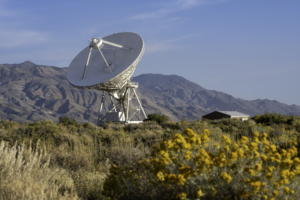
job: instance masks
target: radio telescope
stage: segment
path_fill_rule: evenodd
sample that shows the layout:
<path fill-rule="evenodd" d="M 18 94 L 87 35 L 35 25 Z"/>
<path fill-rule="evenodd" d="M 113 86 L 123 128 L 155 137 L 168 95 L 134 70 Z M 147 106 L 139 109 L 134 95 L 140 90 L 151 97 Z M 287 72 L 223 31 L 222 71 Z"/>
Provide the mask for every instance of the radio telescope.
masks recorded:
<path fill-rule="evenodd" d="M 137 65 L 144 53 L 145 48 L 143 39 L 138 34 L 127 32 L 123 32 L 110 35 L 103 38 L 97 37 L 90 38 L 90 44 L 79 53 L 72 61 L 67 71 L 67 79 L 72 86 L 79 89 L 93 89 L 103 91 L 99 111 L 98 120 L 98 124 L 101 124 L 106 121 L 111 121 L 125 123 L 140 123 L 142 118 L 146 118 L 146 114 L 137 95 L 136 90 L 138 87 L 138 83 L 131 82 L 130 79 Z M 104 96 L 108 92 L 112 107 L 101 119 L 100 117 L 103 107 Z M 135 98 L 139 104 L 137 106 L 133 104 L 133 99 Z M 130 121 L 136 116 L 140 121 Z M 141 109 L 143 116 L 139 113 Z"/>

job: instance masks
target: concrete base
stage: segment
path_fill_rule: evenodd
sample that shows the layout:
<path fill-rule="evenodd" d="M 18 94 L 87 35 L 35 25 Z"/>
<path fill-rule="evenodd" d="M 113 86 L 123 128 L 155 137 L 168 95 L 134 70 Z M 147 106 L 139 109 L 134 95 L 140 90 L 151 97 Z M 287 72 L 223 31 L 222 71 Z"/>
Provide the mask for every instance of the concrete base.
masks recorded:
<path fill-rule="evenodd" d="M 143 121 L 127 121 L 129 122 L 122 121 L 118 121 L 120 122 L 116 122 L 114 123 L 127 124 L 125 125 L 130 124 L 136 124 L 143 123 Z M 99 123 L 98 122 L 98 126 L 101 126 L 109 122 L 107 121 L 103 121 Z"/>
<path fill-rule="evenodd" d="M 123 112 L 109 112 L 111 113 L 106 113 L 106 121 L 119 122 L 124 122 L 125 120 L 125 116 Z"/>

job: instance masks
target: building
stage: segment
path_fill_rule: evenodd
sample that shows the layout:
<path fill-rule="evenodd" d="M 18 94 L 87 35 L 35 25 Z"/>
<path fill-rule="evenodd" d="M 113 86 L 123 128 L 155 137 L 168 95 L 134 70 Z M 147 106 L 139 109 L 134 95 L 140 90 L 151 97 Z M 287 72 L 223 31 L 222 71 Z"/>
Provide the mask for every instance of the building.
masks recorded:
<path fill-rule="evenodd" d="M 214 112 L 207 114 L 203 116 L 202 115 L 202 119 L 211 119 L 209 120 L 220 119 L 227 118 L 234 119 L 238 119 L 242 121 L 244 121 L 249 120 L 250 116 L 246 114 L 240 112 L 234 111 L 214 111 Z"/>

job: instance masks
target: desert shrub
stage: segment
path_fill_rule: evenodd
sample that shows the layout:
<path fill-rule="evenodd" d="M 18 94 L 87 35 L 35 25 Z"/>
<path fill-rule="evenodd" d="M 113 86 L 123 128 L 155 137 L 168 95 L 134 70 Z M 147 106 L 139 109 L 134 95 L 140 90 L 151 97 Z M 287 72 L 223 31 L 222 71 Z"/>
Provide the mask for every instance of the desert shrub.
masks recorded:
<path fill-rule="evenodd" d="M 217 120 L 206 120 L 208 121 L 212 124 L 221 128 L 222 131 L 231 135 L 238 139 L 242 136 L 252 136 L 253 130 L 252 132 L 253 123 L 249 123 L 249 121 L 245 121 L 243 122 L 237 119 L 221 119 Z"/>
<path fill-rule="evenodd" d="M 214 124 L 222 124 L 226 126 L 231 126 L 238 127 L 243 126 L 244 122 L 243 122 L 238 119 L 232 118 L 234 119 L 227 118 L 225 118 L 223 119 L 212 120 L 211 123 Z"/>
<path fill-rule="evenodd" d="M 92 126 L 91 123 L 87 122 L 83 124 L 84 129 L 85 128 L 89 128 L 88 127 Z"/>
<path fill-rule="evenodd" d="M 142 128 L 142 130 L 162 130 L 162 127 L 159 125 L 154 121 L 144 121 L 142 125 L 143 125 Z"/>
<path fill-rule="evenodd" d="M 21 124 L 17 125 L 15 129 L 6 131 L 6 134 L 2 134 L 0 135 L 0 139 L 2 139 L 9 142 L 10 146 L 14 145 L 16 141 L 18 141 L 18 145 L 20 145 L 24 142 L 26 147 L 28 147 L 31 140 L 32 142 L 32 148 L 35 149 L 35 146 L 38 140 L 39 141 L 47 146 L 44 146 L 47 147 L 58 146 L 60 145 L 62 141 L 60 140 L 61 136 L 62 131 L 63 133 L 62 127 L 52 121 L 49 120 L 45 121 L 39 121 L 31 123 Z M 45 149 L 43 144 L 42 148 Z"/>
<path fill-rule="evenodd" d="M 78 136 L 78 135 L 71 134 L 67 133 L 63 132 L 65 133 L 60 134 L 59 139 L 61 144 L 57 147 L 54 147 L 56 148 L 54 149 L 59 148 L 62 146 L 64 146 L 64 148 L 67 148 L 63 150 L 74 150 L 79 146 L 81 142 Z"/>
<path fill-rule="evenodd" d="M 125 125 L 118 122 L 117 123 L 113 122 L 107 122 L 103 124 L 102 127 L 103 128 L 107 130 L 123 130 L 125 126 Z"/>
<path fill-rule="evenodd" d="M 295 146 L 295 140 L 297 143 L 299 135 L 297 132 L 281 130 L 282 131 L 278 134 L 274 134 L 274 132 L 272 132 L 271 131 L 272 136 L 268 139 L 278 147 L 286 149 L 290 147 L 290 146 L 294 144 Z M 277 132 L 275 132 L 275 133 L 279 133 Z"/>
<path fill-rule="evenodd" d="M 37 121 L 32 123 L 28 125 L 28 129 L 27 132 L 24 133 L 29 135 L 27 136 L 42 138 L 48 139 L 50 138 L 54 138 L 58 137 L 60 130 L 59 126 L 57 124 L 50 120 L 46 120 L 48 121 Z"/>
<path fill-rule="evenodd" d="M 154 144 L 158 143 L 163 138 L 165 133 L 161 130 L 152 130 L 152 131 L 145 129 L 147 130 L 140 131 L 136 131 L 133 133 L 129 134 L 132 138 L 133 142 L 133 146 L 137 146 L 137 145 L 146 147 L 150 147 Z M 128 144 L 132 146 L 132 143 L 128 143 Z"/>
<path fill-rule="evenodd" d="M 266 126 L 259 124 L 260 125 L 252 126 L 251 127 L 251 133 L 257 132 L 261 133 L 265 133 L 270 134 L 273 130 L 271 127 L 267 126 Z"/>
<path fill-rule="evenodd" d="M 2 127 L 6 130 L 10 130 L 16 127 L 18 127 L 18 123 L 16 122 L 11 121 L 7 120 L 1 120 L 0 123 L 0 127 Z"/>
<path fill-rule="evenodd" d="M 300 123 L 300 116 L 287 115 L 283 115 L 276 113 L 272 113 L 266 112 L 262 115 L 255 115 L 252 119 L 257 123 L 266 124 L 264 125 L 281 124 L 286 124 L 290 125 L 295 126 L 295 125 Z"/>
<path fill-rule="evenodd" d="M 50 165 L 52 166 L 56 166 L 69 170 L 76 171 L 80 169 L 90 170 L 92 163 L 89 157 L 86 153 L 77 154 L 73 152 L 68 152 L 63 150 L 61 151 L 56 151 L 52 153 L 51 154 L 51 158 Z"/>
<path fill-rule="evenodd" d="M 73 125 L 73 126 L 77 127 L 77 128 L 81 126 L 75 119 L 70 120 L 70 118 L 68 117 L 60 117 L 59 119 L 59 123 L 63 124 L 65 126 Z"/>
<path fill-rule="evenodd" d="M 186 129 L 183 135 L 177 134 L 170 140 L 162 141 L 159 146 L 153 146 L 151 153 L 148 157 L 139 160 L 137 170 L 132 170 L 127 167 L 113 165 L 111 169 L 111 174 L 104 184 L 104 189 L 103 194 L 114 199 L 228 199 L 298 199 L 300 192 L 298 188 L 300 185 L 300 160 L 297 156 L 296 141 L 289 141 L 286 149 L 280 149 L 270 141 L 267 140 L 268 137 L 266 133 L 260 134 L 256 131 L 251 139 L 245 136 L 236 142 L 232 142 L 229 137 L 223 135 L 221 144 L 215 144 L 214 150 L 208 151 L 207 146 L 210 132 L 206 129 L 199 135 L 194 132 L 190 129 Z"/>
<path fill-rule="evenodd" d="M 142 123 L 138 123 L 136 124 L 129 124 L 124 127 L 125 130 L 129 132 L 137 130 L 140 130 L 144 128 Z"/>
<path fill-rule="evenodd" d="M 89 172 L 82 170 L 78 170 L 80 171 L 73 172 L 72 175 L 76 189 L 77 192 L 79 197 L 86 200 L 90 200 L 103 199 L 102 194 L 102 189 L 106 176 L 106 174 L 97 172 Z"/>
<path fill-rule="evenodd" d="M 185 130 L 187 128 L 191 128 L 190 125 L 190 124 L 189 120 L 185 119 L 183 120 L 182 120 L 178 123 L 180 124 L 179 127 L 180 125 L 180 130 Z"/>
<path fill-rule="evenodd" d="M 248 194 L 250 199 L 259 199 L 253 192 L 252 187 L 244 180 L 260 177 L 260 182 L 266 183 L 264 189 L 278 181 L 283 160 L 283 152 L 288 151 L 300 139 L 299 134 L 300 123 L 294 117 L 292 122 L 281 123 L 268 126 L 262 123 L 233 121 L 234 120 L 202 120 L 174 122 L 167 121 L 159 124 L 154 121 L 147 121 L 141 124 L 126 125 L 117 123 L 108 123 L 103 127 L 90 124 L 81 125 L 69 120 L 63 120 L 58 124 L 51 121 L 43 121 L 31 123 L 21 123 L 6 121 L 0 121 L 0 141 L 6 141 L 7 149 L 15 147 L 16 140 L 20 146 L 24 143 L 22 157 L 25 165 L 32 158 L 32 154 L 40 149 L 48 153 L 50 157 L 44 156 L 40 161 L 42 167 L 49 162 L 47 169 L 54 175 L 49 183 L 49 191 L 54 191 L 62 198 L 76 196 L 74 190 L 78 191 L 78 195 L 83 199 L 106 199 L 101 195 L 103 183 L 110 173 L 107 184 L 107 188 L 114 183 L 115 190 L 107 189 L 103 193 L 116 199 L 173 199 L 184 198 L 185 192 L 187 200 L 195 198 L 195 187 L 200 188 L 204 196 L 199 199 L 217 199 L 224 194 L 229 199 L 236 194 L 237 199 L 242 199 L 240 192 L 242 190 L 240 185 L 245 185 L 244 189 Z M 159 152 L 162 150 L 161 141 L 168 142 L 173 145 L 177 142 L 182 141 L 182 147 L 194 143 L 189 141 L 199 137 L 202 143 L 190 149 L 181 148 L 177 150 L 170 146 L 164 150 L 169 156 L 170 160 L 168 165 L 160 165 L 163 155 Z M 267 147 L 262 144 L 261 136 L 267 133 L 269 146 L 275 145 L 277 152 L 281 154 L 281 163 L 276 165 L 270 161 L 276 155 L 264 153 Z M 258 151 L 260 158 L 250 159 L 254 154 L 253 150 L 246 150 L 255 139 L 251 139 L 243 146 L 240 141 L 245 137 L 251 138 L 255 137 L 257 131 L 259 135 Z M 13 193 L 23 194 L 30 182 L 16 178 L 19 182 L 13 180 L 10 184 L 19 184 L 17 193 L 11 186 L 4 190 Z M 246 167 L 251 168 L 260 162 L 263 168 L 255 177 L 243 171 Z M 238 157 L 235 162 L 230 160 L 234 152 L 234 142 L 244 151 L 244 158 Z M 267 183 L 265 169 L 271 166 L 280 166 L 272 172 L 273 182 Z M 170 174 L 176 175 L 176 181 L 180 174 L 185 180 L 183 185 L 178 182 L 168 182 Z M 199 150 L 205 150 L 209 156 L 204 158 L 200 161 L 194 162 L 195 157 L 200 155 Z M 225 153 L 223 167 L 218 167 L 216 157 L 223 155 L 220 151 Z M 157 181 L 157 171 L 153 173 L 159 165 L 165 181 Z M 224 182 L 220 175 L 225 172 L 233 178 L 230 183 Z M 222 144 L 224 140 L 223 134 L 230 139 L 229 152 L 225 150 L 226 145 Z M 179 163 L 183 163 L 186 171 L 189 167 L 196 172 L 189 175 L 185 174 Z M 210 166 L 210 172 L 205 172 L 200 166 L 208 167 L 208 161 L 213 162 Z M 213 184 L 208 181 L 213 177 L 217 183 L 222 183 L 222 186 Z M 285 185 L 285 187 L 293 188 L 295 182 L 289 179 L 290 185 Z M 261 160 L 263 154 L 268 156 L 269 162 Z M 297 168 L 292 158 L 293 162 L 290 173 Z M 211 193 L 213 186 L 217 192 L 214 197 Z M 230 169 L 235 163 L 239 170 Z M 196 135 L 188 138 L 188 131 Z M 205 133 L 209 141 L 203 142 L 201 138 L 206 138 Z M 31 187 L 38 188 L 35 180 Z M 184 133 L 180 139 L 177 132 Z M 187 160 L 189 152 L 191 152 L 189 161 Z M 34 170 L 26 173 L 37 173 Z M 283 191 L 280 185 L 279 193 Z M 139 164 L 139 157 L 143 158 Z M 237 182 L 242 178 L 244 182 Z M 270 193 L 276 189 L 269 189 Z M 148 168 L 144 168 L 147 162 Z M 296 175 L 295 181 L 299 181 Z M 19 196 L 11 196 L 15 199 Z M 33 174 L 26 177 L 36 176 Z M 51 184 L 54 179 L 55 185 Z M 269 193 L 268 199 L 272 198 Z M 207 128 L 211 134 L 208 135 Z M 7 185 L 9 181 L 3 182 Z M 115 166 L 110 168 L 110 164 Z"/>
<path fill-rule="evenodd" d="M 149 148 L 146 147 L 142 144 L 144 143 L 139 143 L 139 145 L 135 146 L 113 147 L 110 148 L 109 153 L 110 162 L 113 164 L 120 166 L 127 166 L 131 169 L 137 169 L 138 166 L 135 164 L 137 163 L 139 158 L 144 157 L 145 157 L 145 154 L 149 153 Z"/>
<path fill-rule="evenodd" d="M 205 128 L 208 126 L 211 126 L 205 121 L 199 120 L 189 121 L 186 119 L 185 119 L 178 123 L 178 125 L 179 129 L 177 130 L 183 131 L 187 128 L 189 128 L 193 130 L 194 131 L 200 132 Z M 175 135 L 178 131 L 174 131 Z"/>
<path fill-rule="evenodd" d="M 173 130 L 180 130 L 180 126 L 178 122 L 170 122 L 169 121 L 161 123 L 161 125 L 164 129 L 169 128 Z"/>
<path fill-rule="evenodd" d="M 0 199 L 74 199 L 78 199 L 75 191 L 74 193 L 74 186 L 73 181 L 64 170 L 56 169 L 49 169 L 49 159 L 47 155 L 41 152 L 40 153 L 38 148 L 33 152 L 31 148 L 27 149 L 28 159 L 24 160 L 23 154 L 24 152 L 24 145 L 20 147 L 15 146 L 11 147 L 6 147 L 5 143 L 2 141 L 0 145 Z M 57 183 L 61 183 L 60 187 Z"/>
<path fill-rule="evenodd" d="M 160 115 L 156 113 L 152 114 L 149 114 L 146 119 L 142 120 L 145 121 L 154 121 L 158 123 L 159 124 L 167 121 L 170 119 L 165 115 Z"/>

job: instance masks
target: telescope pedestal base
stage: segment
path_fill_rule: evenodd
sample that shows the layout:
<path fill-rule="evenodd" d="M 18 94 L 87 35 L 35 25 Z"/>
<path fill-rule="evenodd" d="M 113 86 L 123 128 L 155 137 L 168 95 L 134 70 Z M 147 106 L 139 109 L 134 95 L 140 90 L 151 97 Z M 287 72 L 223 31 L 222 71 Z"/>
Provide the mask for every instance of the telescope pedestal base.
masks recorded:
<path fill-rule="evenodd" d="M 113 122 L 118 122 L 124 124 L 133 124 L 142 123 L 141 119 L 146 118 L 147 118 L 146 114 L 137 95 L 136 90 L 137 87 L 138 89 L 138 85 L 133 83 L 129 82 L 126 86 L 121 89 L 117 95 L 113 93 L 109 92 L 108 93 L 110 97 L 111 103 L 111 104 L 113 108 L 107 112 L 100 120 L 100 115 L 103 107 L 103 103 L 104 99 L 105 91 L 103 91 L 100 107 L 99 111 L 98 124 L 99 125 L 101 125 L 105 123 L 110 121 Z M 134 104 L 133 100 L 137 100 L 138 106 Z M 139 119 L 137 120 L 131 120 L 135 117 Z M 114 99 L 118 102 L 115 104 L 113 100 Z M 142 111 L 142 113 L 139 112 Z"/>
<path fill-rule="evenodd" d="M 131 124 L 139 124 L 144 122 L 142 121 L 129 121 L 127 122 L 123 121 L 121 122 L 113 122 L 115 123 L 126 124 L 124 125 Z M 96 125 L 101 126 L 105 124 L 108 123 L 107 121 L 104 121 L 100 122 Z"/>

